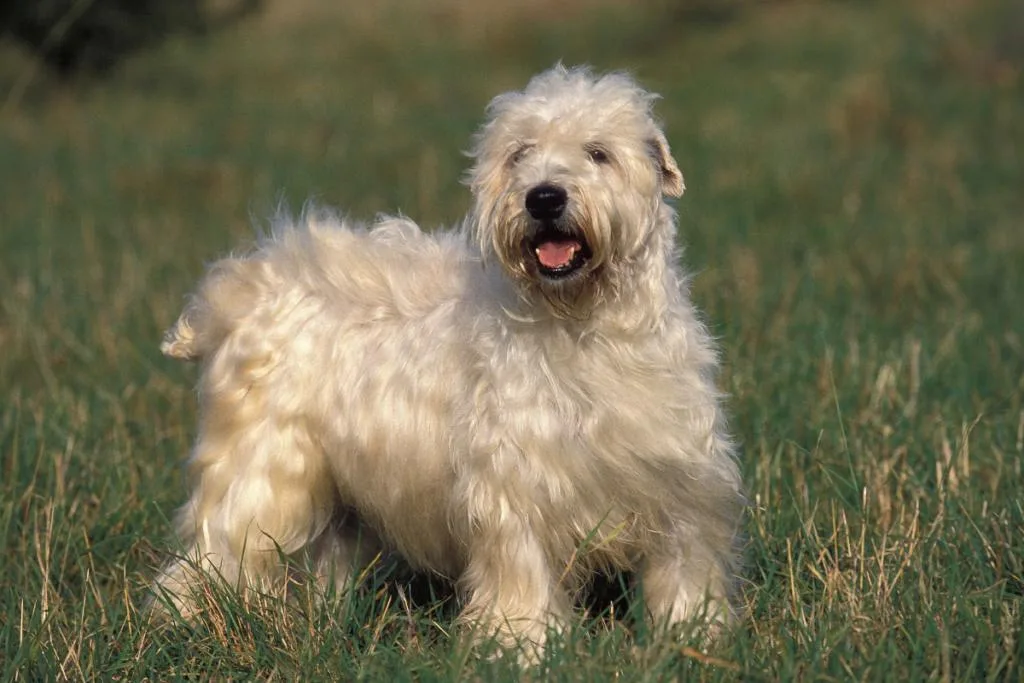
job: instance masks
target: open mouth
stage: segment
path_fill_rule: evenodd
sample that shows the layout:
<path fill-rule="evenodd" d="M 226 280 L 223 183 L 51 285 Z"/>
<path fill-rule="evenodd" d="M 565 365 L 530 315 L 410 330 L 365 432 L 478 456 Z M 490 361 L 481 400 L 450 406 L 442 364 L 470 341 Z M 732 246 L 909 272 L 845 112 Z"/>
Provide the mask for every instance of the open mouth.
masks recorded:
<path fill-rule="evenodd" d="M 562 279 L 580 270 L 591 257 L 591 251 L 585 240 L 577 234 L 559 229 L 552 225 L 543 225 L 529 244 L 529 249 L 536 259 L 538 272 L 543 276 L 550 279 Z"/>

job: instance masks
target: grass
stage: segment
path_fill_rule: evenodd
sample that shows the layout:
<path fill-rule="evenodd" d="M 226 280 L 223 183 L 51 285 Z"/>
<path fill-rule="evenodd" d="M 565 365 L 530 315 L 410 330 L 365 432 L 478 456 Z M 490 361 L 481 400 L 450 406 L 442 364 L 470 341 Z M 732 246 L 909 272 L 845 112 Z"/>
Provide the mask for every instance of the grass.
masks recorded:
<path fill-rule="evenodd" d="M 180 40 L 134 59 L 105 82 L 60 85 L 39 72 L 0 111 L 0 645 L 0 680 L 106 679 L 563 680 L 1020 680 L 1024 653 L 1024 57 L 1020 11 L 1002 2 L 772 2 L 599 4 L 545 3 L 373 2 L 355 10 L 306 0 L 269 3 L 265 14 L 206 41 Z M 522 672 L 513 660 L 482 658 L 451 631 L 455 605 L 413 595 L 414 585 L 370 579 L 353 598 L 318 601 L 301 585 L 293 603 L 256 599 L 247 604 L 211 585 L 209 617 L 197 625 L 153 629 L 139 613 L 146 586 L 169 543 L 167 516 L 185 498 L 182 464 L 195 426 L 194 369 L 163 360 L 155 347 L 205 262 L 252 237 L 251 217 L 265 215 L 281 198 L 297 205 L 311 195 L 363 217 L 398 208 L 429 226 L 455 221 L 468 205 L 461 154 L 488 98 L 559 59 L 632 70 L 665 99 L 658 105 L 689 190 L 678 206 L 697 298 L 722 342 L 723 374 L 752 503 L 743 600 L 749 617 L 707 651 L 634 622 L 598 615 L 554 644 L 540 667 Z M 0 99 L 31 68 L 13 46 L 0 46 Z"/>

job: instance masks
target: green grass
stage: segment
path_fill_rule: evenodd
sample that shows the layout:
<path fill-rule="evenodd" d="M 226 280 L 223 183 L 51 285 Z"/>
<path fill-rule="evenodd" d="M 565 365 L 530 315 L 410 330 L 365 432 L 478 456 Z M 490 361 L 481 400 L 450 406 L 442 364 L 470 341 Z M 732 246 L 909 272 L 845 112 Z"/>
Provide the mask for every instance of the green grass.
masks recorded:
<path fill-rule="evenodd" d="M 211 612 L 202 624 L 156 629 L 139 612 L 152 571 L 170 546 L 167 517 L 186 495 L 181 467 L 195 426 L 194 369 L 161 359 L 156 345 L 207 261 L 252 237 L 251 217 L 265 215 L 283 198 L 296 206 L 311 195 L 361 217 L 398 208 L 429 226 L 455 221 L 468 206 L 461 154 L 488 98 L 559 59 L 631 70 L 665 98 L 658 107 L 689 189 L 679 204 L 687 264 L 697 272 L 694 294 L 720 338 L 725 360 L 723 375 L 751 498 L 744 596 L 748 617 L 707 652 L 627 619 L 595 618 L 554 644 L 542 665 L 525 676 L 557 680 L 1020 680 L 1024 650 L 1024 30 L 1019 10 L 996 2 L 731 2 L 735 13 L 689 12 L 653 1 L 643 10 L 589 9 L 570 1 L 558 12 L 462 2 L 370 3 L 360 10 L 332 10 L 305 0 L 201 42 L 179 40 L 135 59 L 102 83 L 59 85 L 40 72 L 0 107 L 0 680 L 221 678 L 287 680 L 514 680 L 523 675 L 512 660 L 482 658 L 451 630 L 455 605 L 410 598 L 406 583 L 370 580 L 355 596 L 318 602 L 302 585 L 291 604 L 258 599 L 247 605 L 211 586 Z M 0 99 L 12 90 L 29 64 L 10 46 L 0 46 Z"/>

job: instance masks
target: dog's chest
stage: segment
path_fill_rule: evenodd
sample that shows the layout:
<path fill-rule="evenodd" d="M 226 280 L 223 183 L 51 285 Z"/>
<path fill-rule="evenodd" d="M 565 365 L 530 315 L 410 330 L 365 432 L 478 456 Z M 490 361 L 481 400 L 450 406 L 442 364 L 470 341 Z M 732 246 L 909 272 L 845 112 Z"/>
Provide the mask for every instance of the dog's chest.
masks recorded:
<path fill-rule="evenodd" d="M 682 396 L 686 394 L 686 378 L 662 360 L 636 347 L 624 348 L 608 343 L 584 348 L 563 345 L 552 348 L 538 345 L 521 349 L 508 357 L 522 361 L 505 364 L 492 388 L 498 395 L 493 420 L 516 461 L 507 475 L 517 482 L 516 491 L 523 505 L 567 526 L 570 533 L 587 535 L 597 529 L 614 529 L 627 538 L 633 529 L 654 526 L 662 504 L 671 504 L 672 480 L 682 472 L 675 454 L 686 429 Z"/>

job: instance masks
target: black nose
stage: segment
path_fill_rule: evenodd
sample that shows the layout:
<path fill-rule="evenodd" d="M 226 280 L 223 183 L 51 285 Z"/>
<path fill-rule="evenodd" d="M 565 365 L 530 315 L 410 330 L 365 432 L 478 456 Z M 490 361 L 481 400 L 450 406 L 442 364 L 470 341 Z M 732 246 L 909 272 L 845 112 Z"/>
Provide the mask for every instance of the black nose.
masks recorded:
<path fill-rule="evenodd" d="M 550 220 L 559 218 L 565 209 L 567 198 L 567 192 L 560 187 L 550 184 L 542 184 L 531 189 L 527 194 L 525 200 L 526 209 L 535 220 Z"/>

